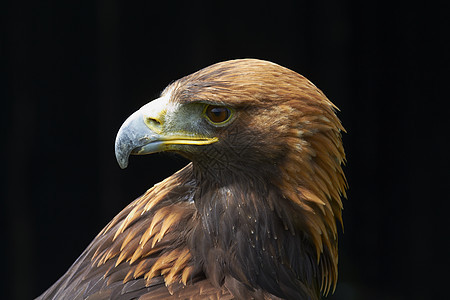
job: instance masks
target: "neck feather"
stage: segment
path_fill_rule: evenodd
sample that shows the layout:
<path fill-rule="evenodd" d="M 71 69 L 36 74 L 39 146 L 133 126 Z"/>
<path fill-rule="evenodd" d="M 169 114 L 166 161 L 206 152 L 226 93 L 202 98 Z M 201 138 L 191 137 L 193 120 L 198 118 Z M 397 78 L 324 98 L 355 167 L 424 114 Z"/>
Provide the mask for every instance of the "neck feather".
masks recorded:
<path fill-rule="evenodd" d="M 310 227 L 306 226 L 302 221 L 306 212 L 278 186 L 275 178 L 276 171 L 266 173 L 260 172 L 235 173 L 230 172 L 219 181 L 202 170 L 196 169 L 194 164 L 194 174 L 199 184 L 194 196 L 194 202 L 197 209 L 198 226 L 193 233 L 191 246 L 197 259 L 204 261 L 205 272 L 215 285 L 222 285 L 226 280 L 229 273 L 233 278 L 256 288 L 262 288 L 272 294 L 283 298 L 314 299 L 319 296 L 324 272 L 330 272 L 320 265 L 325 249 L 318 250 Z M 334 264 L 329 264 L 326 268 L 333 268 Z M 326 250 L 327 255 L 332 251 Z"/>

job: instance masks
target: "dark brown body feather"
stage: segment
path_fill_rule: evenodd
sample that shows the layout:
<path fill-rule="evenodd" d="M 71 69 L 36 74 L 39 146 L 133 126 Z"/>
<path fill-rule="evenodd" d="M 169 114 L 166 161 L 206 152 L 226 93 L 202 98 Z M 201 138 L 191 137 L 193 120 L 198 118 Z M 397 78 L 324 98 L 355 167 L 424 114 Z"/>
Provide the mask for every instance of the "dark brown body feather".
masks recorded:
<path fill-rule="evenodd" d="M 342 127 L 334 112 L 334 106 L 314 85 L 296 73 L 271 63 L 255 60 L 237 60 L 214 65 L 175 82 L 162 93 L 171 93 L 171 99 L 182 104 L 194 100 L 230 105 L 240 113 L 231 125 L 216 132 L 220 142 L 204 147 L 199 156 L 197 152 L 179 153 L 193 160 L 191 164 L 152 188 L 128 206 L 106 226 L 64 276 L 38 299 L 160 299 L 164 298 L 185 299 L 318 299 L 335 287 L 337 279 L 337 236 L 336 219 L 341 220 L 342 204 L 340 198 L 345 192 L 346 184 L 341 165 L 345 158 L 341 140 Z"/>

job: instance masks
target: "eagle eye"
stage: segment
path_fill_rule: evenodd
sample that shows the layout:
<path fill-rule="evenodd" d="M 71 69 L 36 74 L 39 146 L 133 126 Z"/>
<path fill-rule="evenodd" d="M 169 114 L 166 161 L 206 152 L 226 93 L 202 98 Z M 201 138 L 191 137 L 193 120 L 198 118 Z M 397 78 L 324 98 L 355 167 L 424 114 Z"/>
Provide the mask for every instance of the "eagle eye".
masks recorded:
<path fill-rule="evenodd" d="M 232 113 L 230 109 L 224 106 L 208 105 L 206 108 L 204 113 L 209 121 L 213 124 L 216 125 L 220 125 L 226 123 L 231 117 Z"/>

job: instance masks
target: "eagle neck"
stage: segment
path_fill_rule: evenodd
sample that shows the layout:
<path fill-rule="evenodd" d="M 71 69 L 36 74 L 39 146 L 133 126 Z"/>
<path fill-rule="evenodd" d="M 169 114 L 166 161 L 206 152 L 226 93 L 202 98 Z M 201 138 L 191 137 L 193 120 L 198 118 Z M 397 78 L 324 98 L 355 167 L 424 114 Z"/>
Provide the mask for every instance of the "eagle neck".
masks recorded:
<path fill-rule="evenodd" d="M 194 168 L 194 176 L 198 185 L 194 193 L 193 199 L 197 210 L 197 226 L 193 231 L 191 242 L 195 261 L 203 263 L 204 271 L 214 284 L 218 286 L 224 285 L 229 278 L 253 287 L 257 289 L 263 288 L 272 294 L 283 298 L 314 299 L 317 287 L 315 276 L 315 271 L 316 264 L 310 259 L 315 257 L 315 252 L 301 232 L 296 230 L 292 212 L 294 208 L 269 178 L 275 174 L 256 172 L 235 174 L 229 171 L 226 177 L 219 178 Z M 290 295 L 283 291 L 283 287 L 273 283 L 283 280 L 283 285 L 294 294 Z M 288 266 L 283 263 L 293 260 L 295 265 Z"/>

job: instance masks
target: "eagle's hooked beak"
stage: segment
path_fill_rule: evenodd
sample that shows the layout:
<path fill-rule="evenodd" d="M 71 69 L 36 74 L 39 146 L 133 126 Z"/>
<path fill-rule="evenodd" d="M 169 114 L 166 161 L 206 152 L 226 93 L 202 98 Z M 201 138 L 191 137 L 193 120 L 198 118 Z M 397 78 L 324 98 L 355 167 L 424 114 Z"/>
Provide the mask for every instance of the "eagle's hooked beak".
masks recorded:
<path fill-rule="evenodd" d="M 115 141 L 115 152 L 117 161 L 122 169 L 126 168 L 128 164 L 128 159 L 130 154 L 137 155 L 142 155 L 171 150 L 173 145 L 206 145 L 219 141 L 215 136 L 211 138 L 200 136 L 193 132 L 185 132 L 181 130 L 175 132 L 165 128 L 167 113 L 168 97 L 161 97 L 143 106 L 129 117 L 127 119 L 120 128 Z M 182 115 L 176 115 L 179 124 L 188 118 Z"/>
<path fill-rule="evenodd" d="M 137 154 L 145 152 L 149 153 L 158 152 L 162 142 L 158 142 L 158 134 L 149 129 L 144 122 L 142 113 L 139 109 L 127 119 L 120 128 L 115 141 L 115 153 L 119 166 L 123 169 L 127 167 L 128 163 L 129 154 Z"/>

